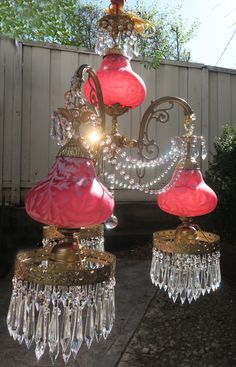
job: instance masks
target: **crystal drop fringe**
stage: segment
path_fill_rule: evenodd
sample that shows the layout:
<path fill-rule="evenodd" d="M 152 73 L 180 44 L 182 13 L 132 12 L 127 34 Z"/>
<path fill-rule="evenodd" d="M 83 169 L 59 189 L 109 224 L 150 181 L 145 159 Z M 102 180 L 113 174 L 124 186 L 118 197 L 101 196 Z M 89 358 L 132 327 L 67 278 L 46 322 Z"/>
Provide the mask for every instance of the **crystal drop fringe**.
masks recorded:
<path fill-rule="evenodd" d="M 172 299 L 175 303 L 179 296 L 182 305 L 187 300 L 189 304 L 194 300 L 196 301 L 200 296 L 215 290 L 219 288 L 221 280 L 220 261 L 220 252 L 218 251 L 209 254 L 197 255 L 189 254 L 167 253 L 157 250 L 154 247 L 150 273 L 152 283 L 167 292 L 170 299 Z"/>
<path fill-rule="evenodd" d="M 112 48 L 114 47 L 118 47 L 123 49 L 123 52 L 127 58 L 131 59 L 134 55 L 136 58 L 139 54 L 138 44 L 137 43 L 138 39 L 137 32 L 133 30 L 134 31 L 123 32 L 119 32 L 118 35 L 114 41 L 113 37 L 106 30 L 100 29 L 98 32 L 98 36 L 97 41 L 95 47 L 95 51 L 98 55 L 102 56 L 106 55 L 107 51 Z"/>
<path fill-rule="evenodd" d="M 52 364 L 56 361 L 60 351 L 66 364 L 72 355 L 75 359 L 84 340 L 89 348 L 95 338 L 98 343 L 103 337 L 105 340 L 111 331 L 115 317 L 115 308 L 114 291 L 115 281 L 114 279 L 94 285 L 90 285 L 67 287 L 35 285 L 35 284 L 18 280 L 14 276 L 13 281 L 13 290 L 7 317 L 7 325 L 10 335 L 21 344 L 24 340 L 28 349 L 35 341 L 35 352 L 37 360 L 41 359 L 48 345 Z"/>

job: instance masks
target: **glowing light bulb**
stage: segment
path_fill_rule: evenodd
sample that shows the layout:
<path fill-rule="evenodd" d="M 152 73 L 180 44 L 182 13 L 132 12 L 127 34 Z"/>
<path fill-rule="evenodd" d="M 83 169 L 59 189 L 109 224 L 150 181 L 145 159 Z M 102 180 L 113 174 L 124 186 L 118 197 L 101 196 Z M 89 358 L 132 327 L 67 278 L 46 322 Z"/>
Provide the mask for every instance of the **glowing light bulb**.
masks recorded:
<path fill-rule="evenodd" d="M 97 131 L 92 131 L 92 132 L 88 134 L 88 139 L 91 144 L 94 144 L 100 141 L 101 139 L 101 134 Z"/>

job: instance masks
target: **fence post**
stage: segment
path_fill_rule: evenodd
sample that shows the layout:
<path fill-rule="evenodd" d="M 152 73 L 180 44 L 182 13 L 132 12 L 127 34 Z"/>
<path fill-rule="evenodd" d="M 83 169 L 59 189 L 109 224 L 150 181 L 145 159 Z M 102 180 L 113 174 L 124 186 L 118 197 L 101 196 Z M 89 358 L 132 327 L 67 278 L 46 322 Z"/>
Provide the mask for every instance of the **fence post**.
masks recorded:
<path fill-rule="evenodd" d="M 16 53 L 15 57 L 14 74 L 14 88 L 13 111 L 12 139 L 12 174 L 11 197 L 11 205 L 20 205 L 20 193 L 21 171 L 21 140 L 22 118 L 22 57 L 22 43 L 15 41 L 15 47 Z"/>
<path fill-rule="evenodd" d="M 2 204 L 3 198 L 3 137 L 4 127 L 3 129 L 4 123 L 4 84 L 5 80 L 4 76 L 5 66 L 5 59 L 3 49 L 4 45 L 3 44 L 3 39 L 0 39 L 0 205 Z"/>
<path fill-rule="evenodd" d="M 209 72 L 207 68 L 208 67 L 203 67 L 202 70 L 202 93 L 201 97 L 202 101 L 201 103 L 202 107 L 201 115 L 202 114 L 201 118 L 202 124 L 202 129 L 201 134 L 205 137 L 207 146 L 207 150 L 209 151 L 209 100 Z M 209 157 L 206 158 L 206 159 L 202 161 L 202 169 L 203 175 L 208 169 L 208 163 Z"/>

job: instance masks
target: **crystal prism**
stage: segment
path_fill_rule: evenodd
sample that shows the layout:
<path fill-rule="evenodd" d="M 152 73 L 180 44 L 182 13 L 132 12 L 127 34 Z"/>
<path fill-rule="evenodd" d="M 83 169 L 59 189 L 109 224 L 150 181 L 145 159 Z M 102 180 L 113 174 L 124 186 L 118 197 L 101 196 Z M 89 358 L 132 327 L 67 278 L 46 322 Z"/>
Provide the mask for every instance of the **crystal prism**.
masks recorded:
<path fill-rule="evenodd" d="M 151 266 L 150 275 L 152 283 L 167 292 L 170 298 L 175 302 L 179 297 L 182 304 L 187 300 L 190 304 L 193 300 L 197 300 L 200 296 L 215 290 L 219 288 L 221 280 L 220 261 L 220 252 L 216 251 L 206 255 L 206 254 L 199 255 L 191 254 L 165 253 L 154 248 Z"/>
<path fill-rule="evenodd" d="M 85 329 L 85 333 L 84 337 L 88 348 L 89 349 L 93 341 L 95 334 L 94 315 L 94 304 L 92 300 L 91 299 L 87 306 L 87 313 Z"/>
<path fill-rule="evenodd" d="M 93 285 L 88 285 L 68 287 L 38 285 L 31 283 L 18 281 L 14 277 L 12 295 L 7 316 L 7 324 L 10 335 L 22 343 L 23 339 L 29 349 L 35 340 L 35 352 L 38 362 L 42 357 L 49 346 L 49 355 L 53 364 L 59 356 L 61 344 L 61 351 L 65 364 L 69 361 L 71 354 L 76 359 L 84 339 L 89 349 L 95 337 L 98 343 L 102 337 L 107 338 L 112 328 L 115 317 L 115 295 L 114 291 L 115 283 L 114 279 Z"/>

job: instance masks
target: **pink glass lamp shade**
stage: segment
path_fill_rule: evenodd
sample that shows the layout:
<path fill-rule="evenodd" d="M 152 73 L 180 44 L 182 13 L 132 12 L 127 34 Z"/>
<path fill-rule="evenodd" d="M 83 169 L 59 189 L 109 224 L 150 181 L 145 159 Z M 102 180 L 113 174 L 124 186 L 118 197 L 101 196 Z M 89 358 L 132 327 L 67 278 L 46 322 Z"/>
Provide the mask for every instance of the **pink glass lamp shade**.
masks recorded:
<path fill-rule="evenodd" d="M 217 197 L 215 193 L 204 181 L 200 170 L 190 170 L 184 169 L 180 171 L 176 169 L 172 177 L 173 186 L 158 195 L 157 202 L 160 208 L 167 213 L 175 215 L 181 217 L 189 217 L 200 216 L 209 213 L 214 210 L 217 204 Z"/>
<path fill-rule="evenodd" d="M 103 96 L 104 104 L 109 106 L 118 103 L 122 106 L 132 108 L 139 106 L 145 100 L 146 94 L 146 88 L 144 83 L 140 76 L 137 75 L 132 69 L 129 60 L 123 55 L 114 53 L 109 55 L 105 56 L 99 70 L 97 72 L 97 76 L 101 85 Z M 90 96 L 91 87 L 88 81 L 85 84 L 84 89 L 85 95 L 87 100 L 91 103 Z"/>
<path fill-rule="evenodd" d="M 56 226 L 60 228 L 77 228 L 84 227 L 101 223 L 105 221 L 112 215 L 114 207 L 114 199 L 108 191 L 97 178 L 93 164 L 91 160 L 86 158 L 70 157 L 58 157 L 48 176 L 43 179 L 28 192 L 25 203 L 25 207 L 28 214 L 36 221 L 47 224 Z"/>

